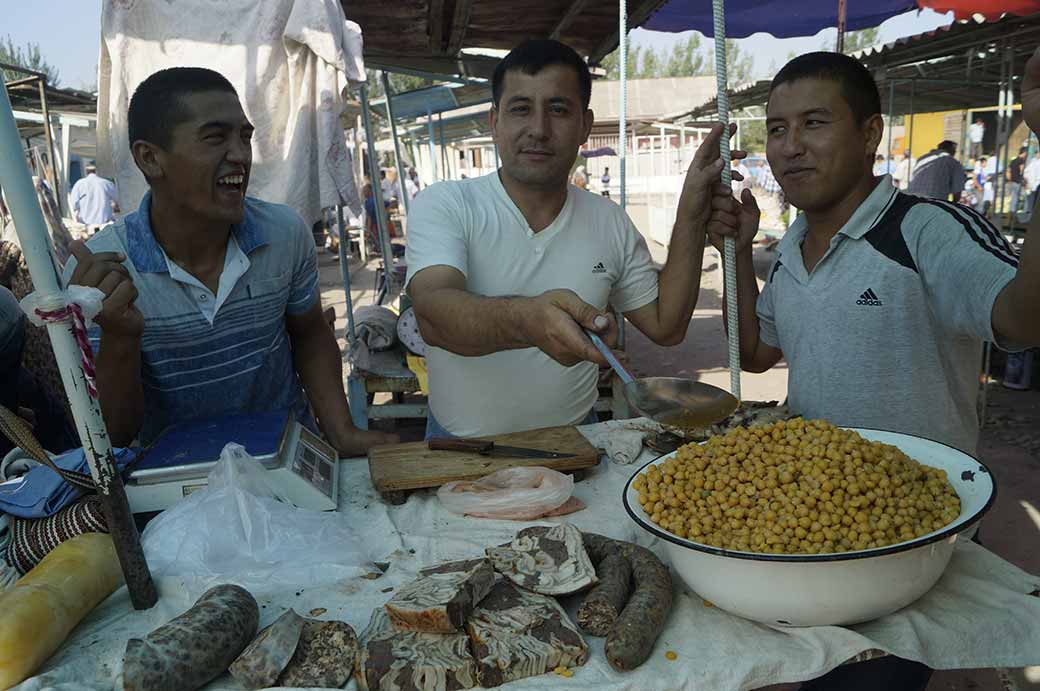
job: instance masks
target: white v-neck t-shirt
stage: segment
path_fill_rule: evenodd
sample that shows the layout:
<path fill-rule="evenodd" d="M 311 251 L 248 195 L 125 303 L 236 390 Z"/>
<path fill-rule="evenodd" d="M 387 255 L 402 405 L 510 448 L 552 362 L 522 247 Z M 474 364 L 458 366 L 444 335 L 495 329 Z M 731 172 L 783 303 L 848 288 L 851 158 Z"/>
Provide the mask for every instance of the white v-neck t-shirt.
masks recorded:
<path fill-rule="evenodd" d="M 658 273 L 643 237 L 621 208 L 607 198 L 570 186 L 564 207 L 551 225 L 535 234 L 502 185 L 497 172 L 483 177 L 434 184 L 418 194 L 412 204 L 407 233 L 408 282 L 424 268 L 439 265 L 453 266 L 465 275 L 468 292 L 489 297 L 515 296 L 532 297 L 553 289 L 570 289 L 595 308 L 606 309 L 607 305 L 626 313 L 651 303 L 658 297 Z M 432 346 L 427 353 L 431 411 L 439 424 L 456 436 L 478 436 L 578 423 L 585 418 L 597 399 L 597 365 L 586 362 L 565 368 L 537 348 L 508 350 L 477 357 L 461 356 Z"/>

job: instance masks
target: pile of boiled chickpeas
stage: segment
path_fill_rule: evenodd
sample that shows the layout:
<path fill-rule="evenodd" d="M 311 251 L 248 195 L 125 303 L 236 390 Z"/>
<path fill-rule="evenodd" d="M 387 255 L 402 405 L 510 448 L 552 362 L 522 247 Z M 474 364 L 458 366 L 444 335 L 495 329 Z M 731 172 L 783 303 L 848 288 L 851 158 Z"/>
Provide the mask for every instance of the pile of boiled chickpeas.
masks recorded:
<path fill-rule="evenodd" d="M 921 537 L 950 523 L 960 515 L 960 500 L 943 471 L 918 463 L 893 446 L 863 439 L 855 432 L 839 428 L 825 421 L 796 419 L 750 428 L 739 428 L 708 440 L 704 445 L 689 444 L 679 449 L 675 456 L 638 474 L 633 483 L 641 506 L 653 523 L 681 537 L 707 545 L 733 550 L 779 554 L 811 554 L 836 553 L 877 548 Z"/>

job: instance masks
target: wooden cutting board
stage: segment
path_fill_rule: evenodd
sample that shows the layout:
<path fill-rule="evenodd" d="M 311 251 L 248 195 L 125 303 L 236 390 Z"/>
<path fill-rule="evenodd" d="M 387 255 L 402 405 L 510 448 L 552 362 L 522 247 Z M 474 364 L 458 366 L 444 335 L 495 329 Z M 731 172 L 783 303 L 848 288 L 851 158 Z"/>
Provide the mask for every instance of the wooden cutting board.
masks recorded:
<path fill-rule="evenodd" d="M 446 482 L 461 480 L 475 480 L 501 469 L 522 466 L 542 466 L 561 471 L 574 471 L 598 465 L 600 454 L 572 425 L 485 437 L 500 444 L 548 451 L 575 454 L 569 458 L 541 459 L 481 456 L 475 453 L 451 451 L 430 451 L 425 442 L 405 443 L 371 448 L 368 455 L 371 478 L 374 486 L 380 493 L 442 486 Z"/>

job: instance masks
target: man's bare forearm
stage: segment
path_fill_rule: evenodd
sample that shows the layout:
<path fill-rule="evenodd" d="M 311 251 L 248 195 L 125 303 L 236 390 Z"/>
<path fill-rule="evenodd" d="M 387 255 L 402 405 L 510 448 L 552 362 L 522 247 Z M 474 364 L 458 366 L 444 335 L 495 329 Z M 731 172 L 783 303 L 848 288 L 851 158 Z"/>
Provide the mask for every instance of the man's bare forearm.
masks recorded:
<path fill-rule="evenodd" d="M 428 344 L 463 356 L 481 356 L 504 350 L 533 347 L 527 328 L 533 302 L 531 298 L 515 297 L 488 297 L 476 295 L 458 288 L 440 288 L 424 294 L 415 301 L 415 309 L 424 339 Z"/>
<path fill-rule="evenodd" d="M 315 329 L 304 337 L 292 339 L 294 366 L 300 378 L 321 430 L 326 437 L 337 449 L 346 443 L 346 437 L 356 429 L 351 418 L 348 404 L 343 385 L 341 353 L 332 331 L 322 324 L 320 329 Z"/>
<path fill-rule="evenodd" d="M 666 263 L 659 275 L 658 322 L 660 340 L 654 339 L 661 345 L 675 345 L 683 341 L 698 299 L 706 235 L 703 227 L 695 228 L 692 224 L 676 223 L 673 229 Z"/>
<path fill-rule="evenodd" d="M 108 337 L 103 332 L 96 360 L 97 383 L 103 418 L 113 446 L 128 446 L 138 435 L 143 421 L 144 411 L 144 397 L 141 376 L 141 342 L 139 338 L 131 339 Z"/>

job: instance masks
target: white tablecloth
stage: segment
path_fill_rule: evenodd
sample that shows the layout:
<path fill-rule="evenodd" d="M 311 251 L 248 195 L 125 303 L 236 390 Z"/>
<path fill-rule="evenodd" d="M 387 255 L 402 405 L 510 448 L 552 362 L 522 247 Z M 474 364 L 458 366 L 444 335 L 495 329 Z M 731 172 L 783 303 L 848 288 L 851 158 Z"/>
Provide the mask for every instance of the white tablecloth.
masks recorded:
<path fill-rule="evenodd" d="M 880 620 L 850 628 L 830 627 L 776 629 L 746 621 L 709 606 L 676 579 L 677 598 L 667 626 L 649 660 L 636 671 L 617 673 L 605 661 L 602 639 L 588 637 L 590 660 L 569 679 L 551 674 L 510 683 L 503 688 L 522 690 L 592 689 L 646 691 L 685 689 L 737 690 L 816 677 L 866 650 L 879 649 L 938 668 L 1021 667 L 1040 664 L 1040 598 L 1028 595 L 1040 588 L 1040 578 L 1024 572 L 972 542 L 959 543 L 947 571 L 933 590 L 912 606 Z M 372 611 L 391 597 L 391 590 L 411 580 L 420 567 L 441 561 L 482 555 L 485 547 L 505 542 L 529 523 L 457 517 L 441 508 L 434 492 L 415 492 L 400 507 L 385 504 L 371 486 L 366 461 L 359 459 L 342 463 L 340 513 L 358 532 L 377 560 L 391 563 L 386 573 L 373 580 L 359 578 L 301 591 L 290 590 L 261 599 L 261 627 L 270 623 L 288 606 L 305 615 L 315 607 L 327 610 L 320 618 L 345 620 L 361 633 Z M 20 691 L 47 689 L 111 689 L 128 636 L 142 636 L 190 606 L 198 593 L 190 593 L 182 583 L 158 578 L 161 600 L 151 611 L 133 611 L 124 587 L 99 606 L 48 662 L 43 673 L 19 686 Z M 665 559 L 659 545 L 629 519 L 621 504 L 621 490 L 629 475 L 654 455 L 645 451 L 635 465 L 621 466 L 604 461 L 575 486 L 575 493 L 589 508 L 571 515 L 538 523 L 569 521 L 581 529 L 647 545 Z M 241 688 L 226 674 L 205 688 L 211 691 Z M 573 616 L 576 598 L 563 601 Z M 665 651 L 676 651 L 677 660 L 667 660 Z"/>

